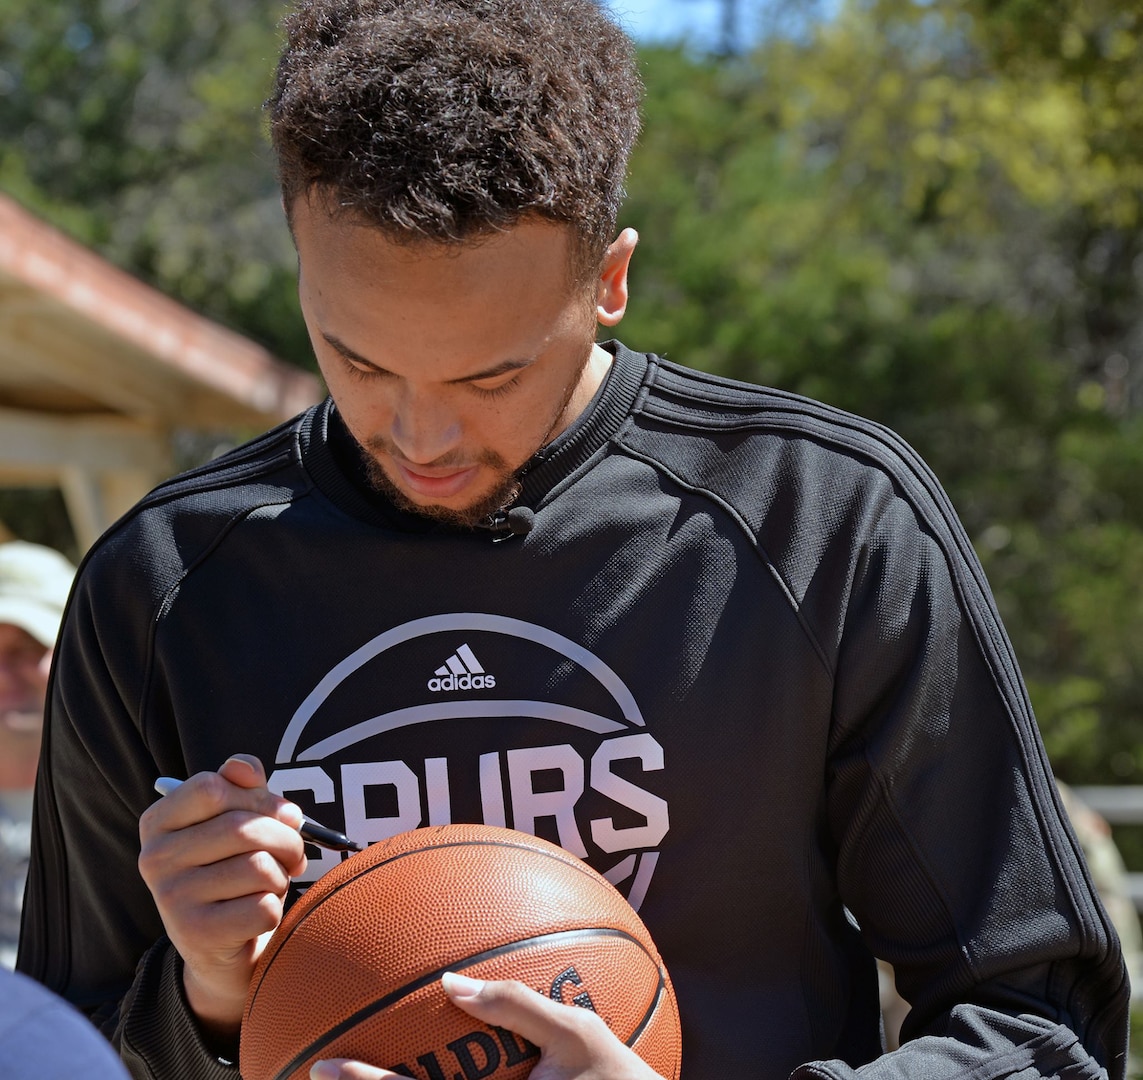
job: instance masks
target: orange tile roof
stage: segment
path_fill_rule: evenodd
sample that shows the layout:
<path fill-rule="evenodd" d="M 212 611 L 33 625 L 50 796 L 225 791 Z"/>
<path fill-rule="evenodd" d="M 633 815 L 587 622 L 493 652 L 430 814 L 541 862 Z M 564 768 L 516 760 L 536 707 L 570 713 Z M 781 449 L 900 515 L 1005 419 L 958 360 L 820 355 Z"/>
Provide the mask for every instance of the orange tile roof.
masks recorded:
<path fill-rule="evenodd" d="M 292 415 L 321 397 L 320 383 L 315 377 L 277 359 L 264 348 L 190 310 L 113 265 L 20 207 L 11 199 L 0 194 L 0 285 L 32 292 L 51 309 L 57 307 L 89 324 L 93 329 L 153 361 L 168 380 L 173 373 L 193 384 L 196 392 L 218 397 L 219 413 L 228 417 L 249 413 L 249 422 L 276 421 Z M 103 356 L 93 355 L 92 363 L 115 363 L 114 349 Z"/>

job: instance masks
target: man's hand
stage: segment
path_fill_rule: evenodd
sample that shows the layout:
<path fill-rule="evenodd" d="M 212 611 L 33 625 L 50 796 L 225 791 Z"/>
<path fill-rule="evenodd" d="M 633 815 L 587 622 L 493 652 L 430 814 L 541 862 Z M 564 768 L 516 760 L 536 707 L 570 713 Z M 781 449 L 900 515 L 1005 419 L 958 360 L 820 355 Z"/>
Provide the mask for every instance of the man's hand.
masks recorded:
<path fill-rule="evenodd" d="M 153 896 L 168 935 L 184 962 L 183 982 L 188 1002 L 208 1035 L 224 1041 L 237 1036 L 252 970 L 269 936 L 282 919 L 284 898 L 291 878 L 305 870 L 304 844 L 298 831 L 303 815 L 297 806 L 269 791 L 261 761 L 249 755 L 234 755 L 215 773 L 199 773 L 150 807 L 141 817 L 139 870 Z"/>
<path fill-rule="evenodd" d="M 481 1021 L 513 1031 L 541 1048 L 541 1057 L 528 1080 L 662 1080 L 651 1068 L 617 1038 L 595 1012 L 553 1001 L 515 981 L 484 982 L 449 973 L 441 980 L 452 1002 Z M 310 1071 L 311 1080 L 400 1080 L 395 1073 L 356 1062 L 339 1059 L 317 1062 Z"/>

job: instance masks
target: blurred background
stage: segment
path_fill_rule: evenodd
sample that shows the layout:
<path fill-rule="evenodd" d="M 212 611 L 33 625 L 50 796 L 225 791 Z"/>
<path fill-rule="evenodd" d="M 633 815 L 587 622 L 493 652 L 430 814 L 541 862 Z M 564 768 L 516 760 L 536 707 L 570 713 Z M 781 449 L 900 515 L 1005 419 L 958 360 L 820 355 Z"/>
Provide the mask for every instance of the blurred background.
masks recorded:
<path fill-rule="evenodd" d="M 644 135 L 635 155 L 623 223 L 641 232 L 623 341 L 693 366 L 810 395 L 892 426 L 921 452 L 948 491 L 982 559 L 1026 677 L 1054 769 L 1070 785 L 1120 788 L 1120 804 L 1102 804 L 1128 868 L 1127 893 L 1143 903 L 1143 807 L 1132 787 L 1143 784 L 1143 14 L 1136 0 L 613 0 L 612 9 L 639 42 L 647 91 Z M 296 301 L 294 253 L 281 215 L 260 105 L 268 91 L 283 4 L 269 0 L 0 0 L 0 193 L 12 210 L 0 219 L 0 519 L 11 534 L 57 547 L 77 559 L 103 524 L 150 483 L 275 423 L 320 394 Z M 117 302 L 134 316 L 108 317 Z"/>

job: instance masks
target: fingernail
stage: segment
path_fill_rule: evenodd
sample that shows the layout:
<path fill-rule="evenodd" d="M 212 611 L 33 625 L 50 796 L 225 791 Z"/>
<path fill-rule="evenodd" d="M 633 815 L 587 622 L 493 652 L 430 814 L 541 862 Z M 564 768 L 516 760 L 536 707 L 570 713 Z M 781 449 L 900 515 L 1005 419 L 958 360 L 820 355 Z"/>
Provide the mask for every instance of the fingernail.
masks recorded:
<path fill-rule="evenodd" d="M 451 998 L 469 999 L 476 997 L 483 990 L 485 983 L 481 980 L 475 979 L 452 972 L 446 972 L 441 976 L 442 985 Z"/>
<path fill-rule="evenodd" d="M 256 768 L 252 761 L 245 755 L 232 755 L 223 764 L 223 768 L 227 765 L 238 765 L 252 777 L 257 777 L 258 773 Z"/>
<path fill-rule="evenodd" d="M 317 1062 L 311 1067 L 310 1074 L 311 1080 L 338 1080 L 341 1075 L 341 1069 L 336 1063 L 322 1060 Z"/>

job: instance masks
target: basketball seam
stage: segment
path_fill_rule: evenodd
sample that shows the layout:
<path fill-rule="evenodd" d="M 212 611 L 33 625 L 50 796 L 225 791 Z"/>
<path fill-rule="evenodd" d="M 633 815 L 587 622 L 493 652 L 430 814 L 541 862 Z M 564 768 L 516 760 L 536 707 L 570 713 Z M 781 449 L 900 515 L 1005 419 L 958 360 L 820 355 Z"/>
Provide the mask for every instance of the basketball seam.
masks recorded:
<path fill-rule="evenodd" d="M 645 1015 L 625 1043 L 629 1048 L 633 1048 L 654 1017 L 662 1000 L 666 985 L 664 970 L 661 965 L 656 965 L 658 973 L 658 983 L 655 995 Z M 654 962 L 654 957 L 648 955 Z"/>
<path fill-rule="evenodd" d="M 646 1028 L 658 1007 L 665 987 L 664 971 L 641 941 L 624 931 L 614 928 L 599 927 L 555 932 L 510 942 L 452 962 L 435 970 L 367 1005 L 333 1027 L 301 1051 L 275 1075 L 274 1080 L 287 1080 L 306 1060 L 363 1021 L 420 989 L 438 980 L 445 972 L 462 970 L 496 957 L 544 943 L 549 944 L 586 937 L 610 936 L 623 938 L 639 947 L 655 965 L 658 975 L 658 987 L 645 1015 L 640 1021 L 626 1045 L 630 1047 Z"/>

